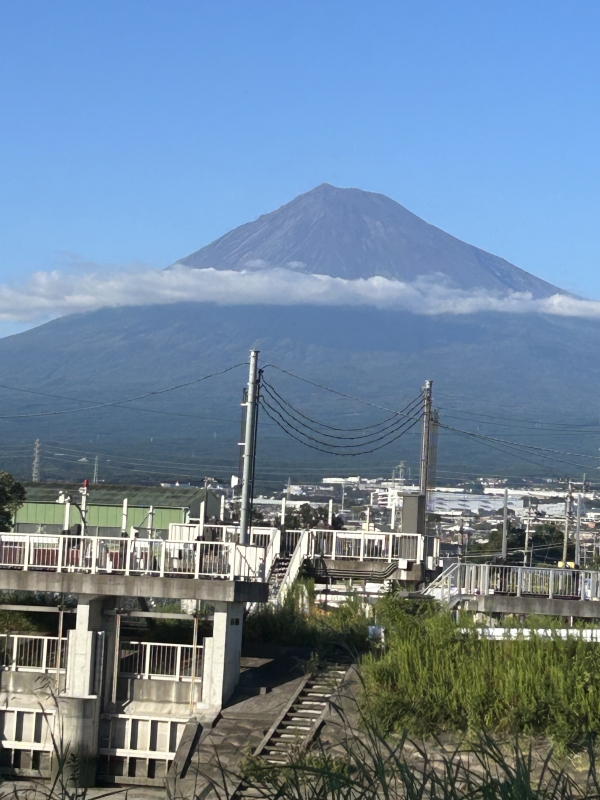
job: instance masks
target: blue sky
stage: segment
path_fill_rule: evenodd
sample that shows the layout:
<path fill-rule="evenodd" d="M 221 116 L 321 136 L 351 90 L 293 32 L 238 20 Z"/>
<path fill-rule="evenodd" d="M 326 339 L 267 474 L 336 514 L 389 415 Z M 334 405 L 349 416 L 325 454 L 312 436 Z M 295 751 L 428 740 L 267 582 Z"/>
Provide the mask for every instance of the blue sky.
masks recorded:
<path fill-rule="evenodd" d="M 600 2 L 463 2 L 459 0 L 372 2 L 266 2 L 66 1 L 0 1 L 0 231 L 0 282 L 18 283 L 33 271 L 77 266 L 78 259 L 104 264 L 165 266 L 233 228 L 324 182 L 386 193 L 425 219 L 458 237 L 500 255 L 543 278 L 588 297 L 600 298 L 600 148 Z"/>

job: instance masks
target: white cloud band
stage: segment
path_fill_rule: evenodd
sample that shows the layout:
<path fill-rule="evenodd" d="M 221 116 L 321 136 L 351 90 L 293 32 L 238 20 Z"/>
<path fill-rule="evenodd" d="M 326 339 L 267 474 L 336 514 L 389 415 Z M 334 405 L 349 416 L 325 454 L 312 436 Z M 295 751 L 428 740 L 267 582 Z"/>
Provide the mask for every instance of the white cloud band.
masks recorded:
<path fill-rule="evenodd" d="M 349 280 L 322 275 L 306 274 L 280 269 L 240 272 L 209 269 L 195 270 L 180 265 L 168 270 L 141 268 L 116 272 L 94 269 L 79 273 L 56 271 L 34 273 L 23 286 L 0 285 L 0 321 L 35 323 L 72 313 L 96 310 L 100 308 L 164 304 L 195 301 L 229 305 L 267 304 L 271 305 L 374 306 L 379 308 L 403 310 L 420 314 L 467 314 L 485 311 L 512 313 L 533 313 L 592 318 L 600 318 L 600 303 L 559 294 L 538 300 L 527 292 L 499 294 L 480 289 L 469 291 L 454 288 L 442 275 L 405 282 L 376 277 L 367 279 Z"/>

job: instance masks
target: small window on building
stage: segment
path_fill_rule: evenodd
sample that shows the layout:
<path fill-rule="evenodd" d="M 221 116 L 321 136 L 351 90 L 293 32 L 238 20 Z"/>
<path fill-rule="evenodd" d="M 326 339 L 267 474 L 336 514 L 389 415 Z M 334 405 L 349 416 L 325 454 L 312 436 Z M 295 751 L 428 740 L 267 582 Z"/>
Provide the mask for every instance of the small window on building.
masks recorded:
<path fill-rule="evenodd" d="M 231 618 L 230 623 L 233 627 L 233 625 L 238 625 L 239 627 L 240 622 L 239 618 Z"/>

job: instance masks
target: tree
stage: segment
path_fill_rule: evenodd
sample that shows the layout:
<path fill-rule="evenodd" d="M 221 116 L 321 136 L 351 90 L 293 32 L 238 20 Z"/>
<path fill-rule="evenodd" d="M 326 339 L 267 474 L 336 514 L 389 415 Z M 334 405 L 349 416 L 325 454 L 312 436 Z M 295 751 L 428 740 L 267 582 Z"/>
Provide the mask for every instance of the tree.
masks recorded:
<path fill-rule="evenodd" d="M 286 514 L 284 528 L 289 529 L 327 527 L 328 513 L 327 507 L 321 506 L 315 509 L 309 503 L 305 503 L 292 513 Z M 343 520 L 341 516 L 333 515 L 332 524 L 332 529 L 340 531 L 343 527 Z"/>
<path fill-rule="evenodd" d="M 26 491 L 22 484 L 15 480 L 12 475 L 4 471 L 0 471 L 0 530 L 6 531 L 10 529 L 17 511 L 23 506 L 26 498 Z"/>

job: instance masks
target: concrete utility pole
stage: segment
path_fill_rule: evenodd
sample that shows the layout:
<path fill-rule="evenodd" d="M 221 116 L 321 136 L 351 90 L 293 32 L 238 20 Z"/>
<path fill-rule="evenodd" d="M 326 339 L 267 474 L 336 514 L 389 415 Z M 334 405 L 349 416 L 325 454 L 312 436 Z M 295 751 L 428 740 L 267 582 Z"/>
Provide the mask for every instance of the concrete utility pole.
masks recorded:
<path fill-rule="evenodd" d="M 32 472 L 32 482 L 36 483 L 40 481 L 41 473 L 41 443 L 39 439 L 36 439 L 34 445 L 34 452 Z"/>
<path fill-rule="evenodd" d="M 423 406 L 423 418 L 420 469 L 419 494 L 426 495 L 428 484 L 429 456 L 430 433 L 431 421 L 432 387 L 432 380 L 426 380 L 422 388 Z"/>
<path fill-rule="evenodd" d="M 577 509 L 576 526 L 575 549 L 575 566 L 578 567 L 580 566 L 580 535 L 581 515 L 582 499 L 582 495 L 580 492 L 577 497 Z"/>
<path fill-rule="evenodd" d="M 502 544 L 502 561 L 506 561 L 507 557 L 507 549 L 508 527 L 508 489 L 505 487 L 504 496 L 503 519 Z"/>
<path fill-rule="evenodd" d="M 280 523 L 282 527 L 285 525 L 285 521 L 287 504 L 287 498 L 285 494 L 282 498 L 281 504 L 280 519 Z"/>
<path fill-rule="evenodd" d="M 526 566 L 527 564 L 527 556 L 529 545 L 530 532 L 531 514 L 531 497 L 532 496 L 528 495 L 528 516 L 526 524 L 525 544 L 524 549 L 524 554 L 523 565 Z"/>
<path fill-rule="evenodd" d="M 331 529 L 333 522 L 333 499 L 329 499 L 328 510 L 328 527 Z"/>
<path fill-rule="evenodd" d="M 247 545 L 249 540 L 250 510 L 252 499 L 252 486 L 255 443 L 254 439 L 256 415 L 257 389 L 257 364 L 259 351 L 251 350 L 246 411 L 245 439 L 244 443 L 242 489 L 240 519 L 240 544 Z"/>
<path fill-rule="evenodd" d="M 568 549 L 569 521 L 571 506 L 571 497 L 572 495 L 571 482 L 569 479 L 568 490 L 565 503 L 565 526 L 563 548 L 563 568 L 566 568 L 567 563 Z"/>

